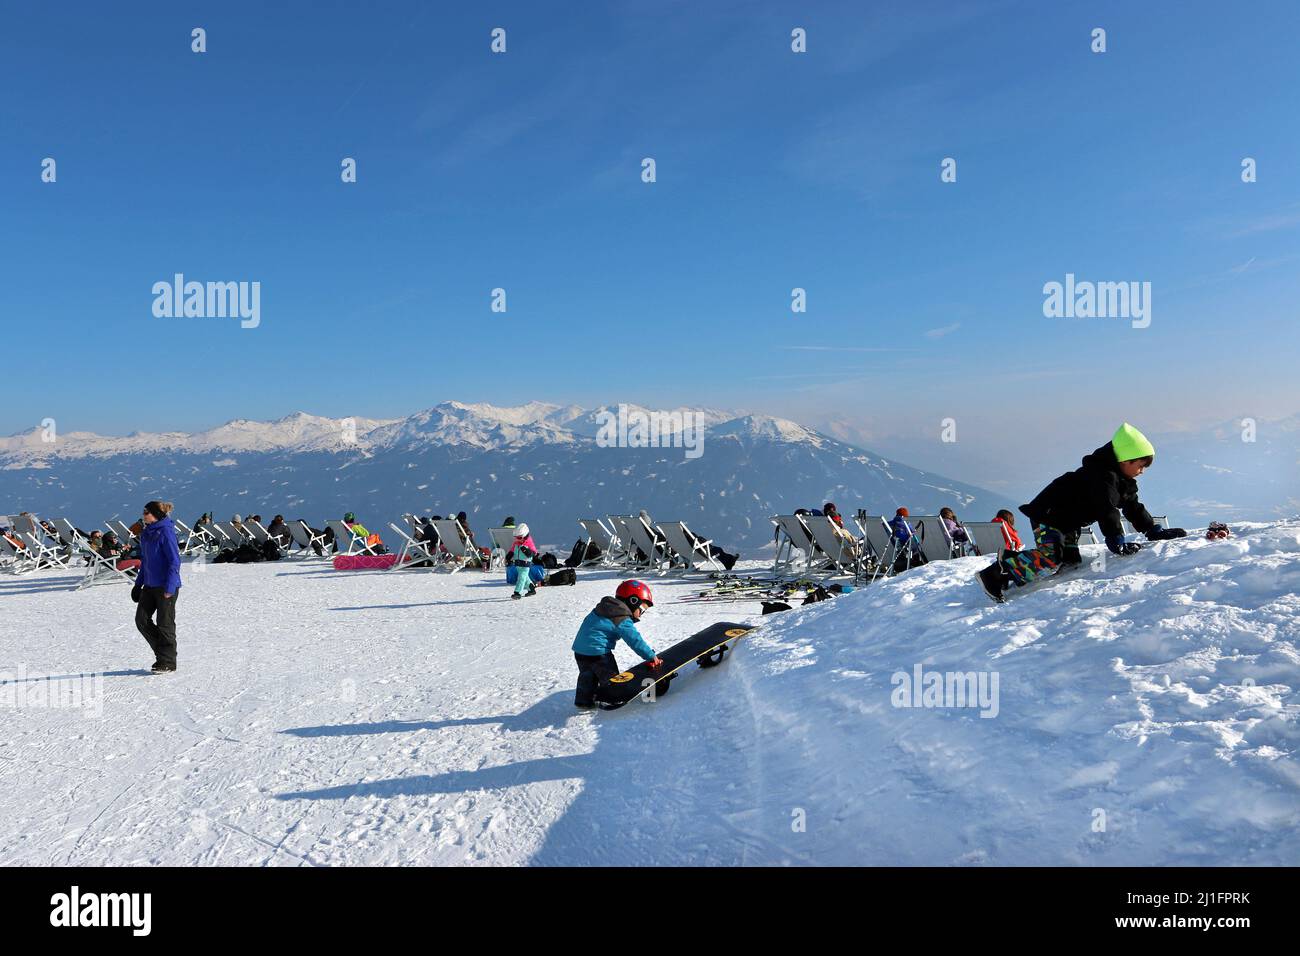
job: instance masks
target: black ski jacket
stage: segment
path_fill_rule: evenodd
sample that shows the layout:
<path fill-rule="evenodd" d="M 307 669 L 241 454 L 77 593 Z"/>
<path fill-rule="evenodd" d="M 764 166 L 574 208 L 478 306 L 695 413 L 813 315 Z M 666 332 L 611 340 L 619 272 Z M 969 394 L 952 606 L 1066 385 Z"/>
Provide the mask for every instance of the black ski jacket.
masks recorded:
<path fill-rule="evenodd" d="M 1123 532 L 1120 520 L 1121 512 L 1137 531 L 1144 533 L 1155 528 L 1156 524 L 1144 505 L 1139 501 L 1137 483 L 1120 472 L 1112 444 L 1108 443 L 1082 459 L 1082 466 L 1055 479 L 1029 503 L 1019 508 L 1035 525 L 1043 524 L 1065 531 L 1074 531 L 1098 522 L 1105 538 L 1120 537 Z"/>

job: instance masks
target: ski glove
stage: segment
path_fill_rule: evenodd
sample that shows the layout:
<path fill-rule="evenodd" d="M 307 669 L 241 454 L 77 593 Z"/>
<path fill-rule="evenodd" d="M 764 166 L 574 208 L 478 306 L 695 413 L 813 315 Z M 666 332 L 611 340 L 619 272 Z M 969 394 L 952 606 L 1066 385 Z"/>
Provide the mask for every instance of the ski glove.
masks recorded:
<path fill-rule="evenodd" d="M 136 582 L 133 586 L 131 592 L 131 598 L 134 603 L 139 603 L 143 587 L 142 583 Z"/>
<path fill-rule="evenodd" d="M 1135 543 L 1124 543 L 1123 538 L 1119 536 L 1106 538 L 1106 545 L 1111 552 L 1119 556 L 1128 556 L 1136 553 L 1141 550 L 1142 545 Z"/>
<path fill-rule="evenodd" d="M 1152 541 L 1167 540 L 1185 537 L 1187 533 L 1183 528 L 1173 528 L 1163 529 L 1158 527 L 1146 532 L 1145 536 Z"/>

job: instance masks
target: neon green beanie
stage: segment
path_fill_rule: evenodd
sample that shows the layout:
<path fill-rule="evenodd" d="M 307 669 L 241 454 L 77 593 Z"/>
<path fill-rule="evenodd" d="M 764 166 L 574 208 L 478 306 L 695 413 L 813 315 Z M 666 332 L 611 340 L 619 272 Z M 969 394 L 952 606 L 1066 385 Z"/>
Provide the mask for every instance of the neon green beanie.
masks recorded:
<path fill-rule="evenodd" d="M 1117 430 L 1112 438 L 1112 442 L 1117 460 L 1121 462 L 1150 456 L 1154 458 L 1154 448 L 1150 441 L 1136 428 L 1125 421 Z"/>

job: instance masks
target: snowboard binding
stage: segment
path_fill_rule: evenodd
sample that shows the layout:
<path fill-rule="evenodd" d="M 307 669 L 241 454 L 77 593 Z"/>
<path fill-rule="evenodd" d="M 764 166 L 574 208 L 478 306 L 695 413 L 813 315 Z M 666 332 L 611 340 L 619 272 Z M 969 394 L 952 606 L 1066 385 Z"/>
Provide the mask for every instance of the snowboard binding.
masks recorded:
<path fill-rule="evenodd" d="M 730 646 L 726 644 L 722 644 L 697 659 L 697 664 L 702 668 L 708 668 L 718 665 L 723 660 Z"/>

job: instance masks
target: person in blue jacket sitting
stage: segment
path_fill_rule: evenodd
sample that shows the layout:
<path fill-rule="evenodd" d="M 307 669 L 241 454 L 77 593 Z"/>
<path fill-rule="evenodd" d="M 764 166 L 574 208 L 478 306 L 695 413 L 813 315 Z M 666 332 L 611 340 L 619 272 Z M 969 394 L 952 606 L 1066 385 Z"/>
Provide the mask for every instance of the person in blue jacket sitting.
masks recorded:
<path fill-rule="evenodd" d="M 595 694 L 600 681 L 621 672 L 612 650 L 620 639 L 654 668 L 662 667 L 662 661 L 641 636 L 636 626 L 647 608 L 653 606 L 653 597 L 650 588 L 640 581 L 628 580 L 621 583 L 613 597 L 606 597 L 584 618 L 572 647 L 579 671 L 574 704 L 581 709 L 590 709 L 596 706 Z"/>

